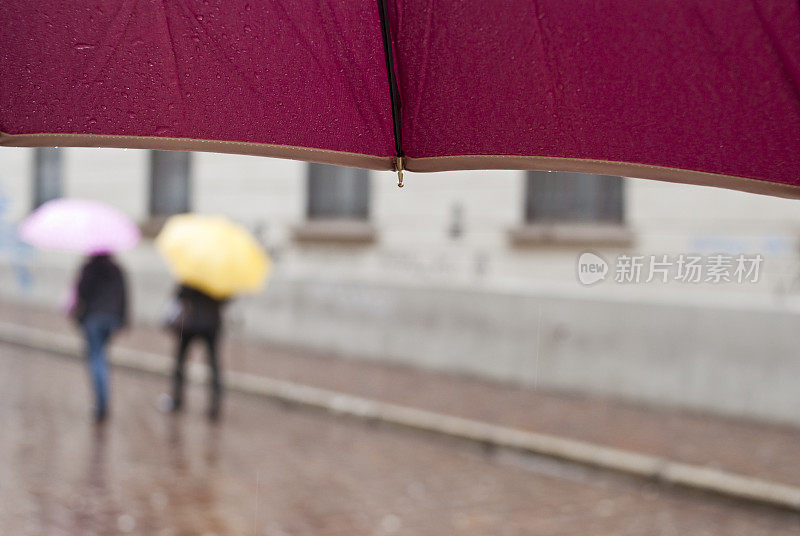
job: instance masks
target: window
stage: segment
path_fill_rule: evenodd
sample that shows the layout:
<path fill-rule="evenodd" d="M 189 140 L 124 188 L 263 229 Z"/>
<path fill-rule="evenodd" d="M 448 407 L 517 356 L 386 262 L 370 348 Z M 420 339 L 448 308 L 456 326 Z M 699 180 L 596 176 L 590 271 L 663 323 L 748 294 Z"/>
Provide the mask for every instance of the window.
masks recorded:
<path fill-rule="evenodd" d="M 527 223 L 622 223 L 624 219 L 624 184 L 621 178 L 612 176 L 557 172 L 546 172 L 534 171 L 528 172 L 526 186 L 525 217 Z"/>
<path fill-rule="evenodd" d="M 36 148 L 34 151 L 34 175 L 33 208 L 36 208 L 48 201 L 61 197 L 62 193 L 62 167 L 61 150 L 58 148 Z"/>
<path fill-rule="evenodd" d="M 309 219 L 336 219 L 367 220 L 369 215 L 369 203 L 370 187 L 369 174 L 368 170 L 312 163 L 308 165 L 308 196 L 307 215 Z"/>
<path fill-rule="evenodd" d="M 149 207 L 151 216 L 166 216 L 188 212 L 190 208 L 190 152 L 178 151 L 150 151 L 150 198 Z"/>

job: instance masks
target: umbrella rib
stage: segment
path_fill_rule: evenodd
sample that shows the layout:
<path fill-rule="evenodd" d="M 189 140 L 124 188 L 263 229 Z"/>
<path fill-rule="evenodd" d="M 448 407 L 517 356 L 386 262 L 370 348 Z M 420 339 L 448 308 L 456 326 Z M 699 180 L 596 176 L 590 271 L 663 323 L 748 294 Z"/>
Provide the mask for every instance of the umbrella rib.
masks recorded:
<path fill-rule="evenodd" d="M 394 137 L 396 157 L 396 161 L 394 166 L 397 171 L 401 171 L 403 167 L 402 163 L 402 159 L 404 155 L 402 144 L 402 133 L 400 119 L 400 97 L 398 87 L 392 47 L 391 33 L 389 25 L 388 14 L 388 9 L 386 0 L 377 0 L 380 20 L 384 52 L 388 78 Z"/>

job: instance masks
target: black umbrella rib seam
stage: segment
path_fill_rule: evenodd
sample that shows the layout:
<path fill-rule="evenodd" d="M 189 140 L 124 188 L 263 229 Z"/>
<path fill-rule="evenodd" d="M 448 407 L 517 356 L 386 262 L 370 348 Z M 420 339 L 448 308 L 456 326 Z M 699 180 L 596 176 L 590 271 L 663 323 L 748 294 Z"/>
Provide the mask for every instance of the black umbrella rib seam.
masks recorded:
<path fill-rule="evenodd" d="M 388 9 L 386 0 L 377 0 L 380 20 L 385 60 L 388 78 L 395 148 L 396 155 L 399 159 L 404 156 L 402 142 L 402 133 L 400 119 L 400 98 L 395 69 L 391 35 L 388 17 Z"/>

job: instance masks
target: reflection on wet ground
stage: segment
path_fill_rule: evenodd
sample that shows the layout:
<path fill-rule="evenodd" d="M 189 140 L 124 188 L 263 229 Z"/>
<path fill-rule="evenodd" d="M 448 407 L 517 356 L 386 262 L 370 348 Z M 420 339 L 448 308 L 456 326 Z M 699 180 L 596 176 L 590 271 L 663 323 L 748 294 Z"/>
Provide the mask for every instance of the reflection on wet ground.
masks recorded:
<path fill-rule="evenodd" d="M 82 363 L 0 344 L 0 535 L 105 535 L 109 534 L 198 535 L 373 535 L 510 534 L 585 535 L 590 534 L 737 535 L 798 534 L 800 521 L 795 514 L 743 505 L 633 481 L 617 481 L 588 473 L 541 470 L 487 456 L 476 449 L 394 430 L 290 408 L 251 397 L 229 396 L 224 421 L 214 426 L 203 419 L 204 390 L 194 389 L 189 395 L 187 413 L 175 417 L 156 411 L 157 396 L 167 387 L 164 379 L 122 371 L 114 371 L 112 419 L 99 429 L 89 419 L 87 383 Z"/>

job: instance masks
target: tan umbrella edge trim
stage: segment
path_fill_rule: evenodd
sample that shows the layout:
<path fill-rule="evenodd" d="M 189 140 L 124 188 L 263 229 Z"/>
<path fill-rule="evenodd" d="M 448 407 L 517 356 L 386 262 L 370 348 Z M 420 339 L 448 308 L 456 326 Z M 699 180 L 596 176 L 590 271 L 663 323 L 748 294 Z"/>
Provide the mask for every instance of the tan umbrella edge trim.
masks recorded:
<path fill-rule="evenodd" d="M 457 155 L 437 157 L 404 158 L 404 169 L 413 172 L 430 172 L 487 169 L 504 169 L 558 171 L 613 175 L 722 188 L 785 198 L 800 199 L 800 186 L 773 182 L 750 178 L 642 164 L 586 159 L 515 155 Z M 0 146 L 33 147 L 63 146 L 68 147 L 108 147 L 165 150 L 185 150 L 273 157 L 386 171 L 395 169 L 396 157 L 383 157 L 322 149 L 248 142 L 165 137 L 55 133 L 11 134 L 0 131 Z"/>
<path fill-rule="evenodd" d="M 405 170 L 415 172 L 432 172 L 461 170 L 502 169 L 556 171 L 611 175 L 721 188 L 794 199 L 800 199 L 800 186 L 766 181 L 757 179 L 643 164 L 587 159 L 516 155 L 459 155 L 451 156 L 412 158 L 408 157 L 404 158 Z"/>

